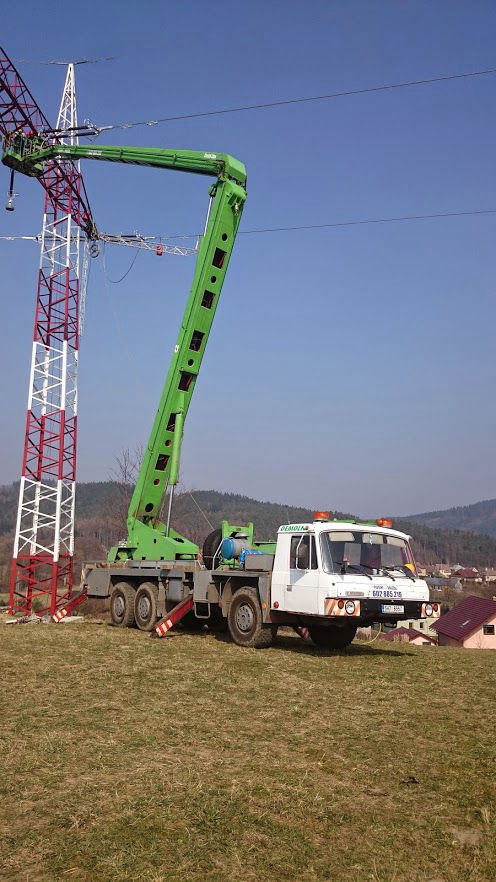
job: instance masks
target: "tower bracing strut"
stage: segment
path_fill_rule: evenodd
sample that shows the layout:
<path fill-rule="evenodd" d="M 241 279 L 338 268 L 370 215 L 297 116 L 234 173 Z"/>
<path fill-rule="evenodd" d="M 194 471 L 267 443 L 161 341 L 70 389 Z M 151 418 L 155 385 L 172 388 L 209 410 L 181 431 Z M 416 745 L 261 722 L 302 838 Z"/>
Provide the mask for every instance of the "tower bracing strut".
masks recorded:
<path fill-rule="evenodd" d="M 40 180 L 46 191 L 42 231 L 25 436 L 10 588 L 9 606 L 13 613 L 30 613 L 35 603 L 36 611 L 53 613 L 71 597 L 73 580 L 74 527 L 77 421 L 77 381 L 79 326 L 80 226 L 91 236 L 95 233 L 78 163 L 56 160 L 49 163 Z M 34 135 L 51 128 L 5 53 L 0 49 L 0 127 L 4 135 L 18 131 Z M 69 144 L 77 143 L 74 132 L 62 133 L 77 127 L 74 66 L 69 64 L 57 122 L 57 135 L 53 142 Z"/>

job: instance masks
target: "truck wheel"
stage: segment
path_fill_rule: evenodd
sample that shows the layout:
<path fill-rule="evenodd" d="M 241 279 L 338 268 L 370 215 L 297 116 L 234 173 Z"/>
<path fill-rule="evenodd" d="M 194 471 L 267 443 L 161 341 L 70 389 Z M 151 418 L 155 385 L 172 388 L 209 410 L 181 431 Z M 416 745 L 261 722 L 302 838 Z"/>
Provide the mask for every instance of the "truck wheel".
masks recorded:
<path fill-rule="evenodd" d="M 357 625 L 354 623 L 347 623 L 341 626 L 308 625 L 309 634 L 312 640 L 317 646 L 326 648 L 339 650 L 344 648 L 350 644 L 355 636 Z"/>
<path fill-rule="evenodd" d="M 240 646 L 255 648 L 264 648 L 271 645 L 274 637 L 274 630 L 272 626 L 263 624 L 260 604 L 257 591 L 250 587 L 242 587 L 235 592 L 229 608 L 228 619 L 228 630 L 233 641 Z"/>
<path fill-rule="evenodd" d="M 222 529 L 218 529 L 211 532 L 204 541 L 202 549 L 202 555 L 204 564 L 207 569 L 212 569 L 214 556 L 220 546 L 222 539 Z"/>
<path fill-rule="evenodd" d="M 136 592 L 134 600 L 134 616 L 138 628 L 143 631 L 151 631 L 155 625 L 157 620 L 158 587 L 149 581 L 141 584 Z"/>
<path fill-rule="evenodd" d="M 119 627 L 130 627 L 135 624 L 134 607 L 135 591 L 129 583 L 125 582 L 118 582 L 115 586 L 112 592 L 110 600 L 110 612 L 112 624 Z"/>

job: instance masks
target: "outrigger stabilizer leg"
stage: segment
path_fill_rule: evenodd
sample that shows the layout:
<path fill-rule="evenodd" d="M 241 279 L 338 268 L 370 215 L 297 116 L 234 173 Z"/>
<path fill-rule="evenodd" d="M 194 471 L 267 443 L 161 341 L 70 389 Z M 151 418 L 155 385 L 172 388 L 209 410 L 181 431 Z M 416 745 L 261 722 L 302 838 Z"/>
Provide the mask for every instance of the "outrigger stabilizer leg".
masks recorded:
<path fill-rule="evenodd" d="M 153 636 L 164 637 L 170 629 L 180 622 L 192 609 L 194 604 L 193 595 L 192 592 L 190 595 L 181 601 L 171 610 L 167 614 L 156 626 Z"/>

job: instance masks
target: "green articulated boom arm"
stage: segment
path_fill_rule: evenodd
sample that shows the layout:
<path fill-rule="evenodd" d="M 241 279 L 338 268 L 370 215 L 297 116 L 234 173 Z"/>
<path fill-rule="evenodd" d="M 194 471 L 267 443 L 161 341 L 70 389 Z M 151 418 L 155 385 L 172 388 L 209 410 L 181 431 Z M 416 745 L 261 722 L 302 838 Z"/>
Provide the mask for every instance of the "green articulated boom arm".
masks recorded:
<path fill-rule="evenodd" d="M 6 138 L 2 163 L 22 173 L 36 177 L 43 173 L 47 162 L 59 159 L 90 159 L 155 167 L 216 177 L 209 191 L 211 202 L 205 232 L 200 241 L 192 285 L 163 391 L 129 508 L 127 522 L 128 534 L 127 541 L 109 551 L 109 561 L 130 559 L 157 560 L 193 559 L 199 551 L 196 545 L 170 528 L 170 504 L 166 525 L 160 521 L 165 492 L 170 488 L 169 500 L 178 479 L 179 461 L 184 423 L 199 371 L 246 199 L 246 172 L 243 164 L 229 155 L 217 153 L 147 148 L 47 144 L 41 137 L 15 133 Z"/>

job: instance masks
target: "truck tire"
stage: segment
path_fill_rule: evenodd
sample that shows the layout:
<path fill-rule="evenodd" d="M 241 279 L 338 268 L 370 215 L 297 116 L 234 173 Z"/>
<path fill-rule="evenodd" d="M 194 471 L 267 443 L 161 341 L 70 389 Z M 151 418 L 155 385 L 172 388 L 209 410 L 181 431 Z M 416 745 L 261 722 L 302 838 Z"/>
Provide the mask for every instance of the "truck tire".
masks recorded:
<path fill-rule="evenodd" d="M 110 600 L 110 612 L 112 624 L 118 627 L 131 627 L 135 624 L 134 607 L 135 591 L 129 583 L 123 581 L 116 584 L 112 592 Z"/>
<path fill-rule="evenodd" d="M 234 594 L 230 605 L 227 619 L 229 633 L 233 641 L 238 645 L 253 648 L 266 648 L 272 644 L 275 630 L 272 626 L 263 624 L 261 608 L 257 591 L 251 587 L 241 587 Z"/>
<path fill-rule="evenodd" d="M 318 646 L 337 650 L 342 649 L 349 645 L 355 636 L 357 626 L 353 621 L 340 626 L 308 625 L 309 634 L 313 642 Z"/>
<path fill-rule="evenodd" d="M 220 528 L 213 531 L 205 538 L 202 549 L 202 554 L 204 565 L 209 570 L 213 568 L 213 560 L 222 540 L 222 531 Z"/>
<path fill-rule="evenodd" d="M 137 627 L 143 631 L 151 631 L 154 627 L 157 621 L 158 587 L 150 582 L 141 583 L 135 594 L 134 603 L 134 615 Z"/>

